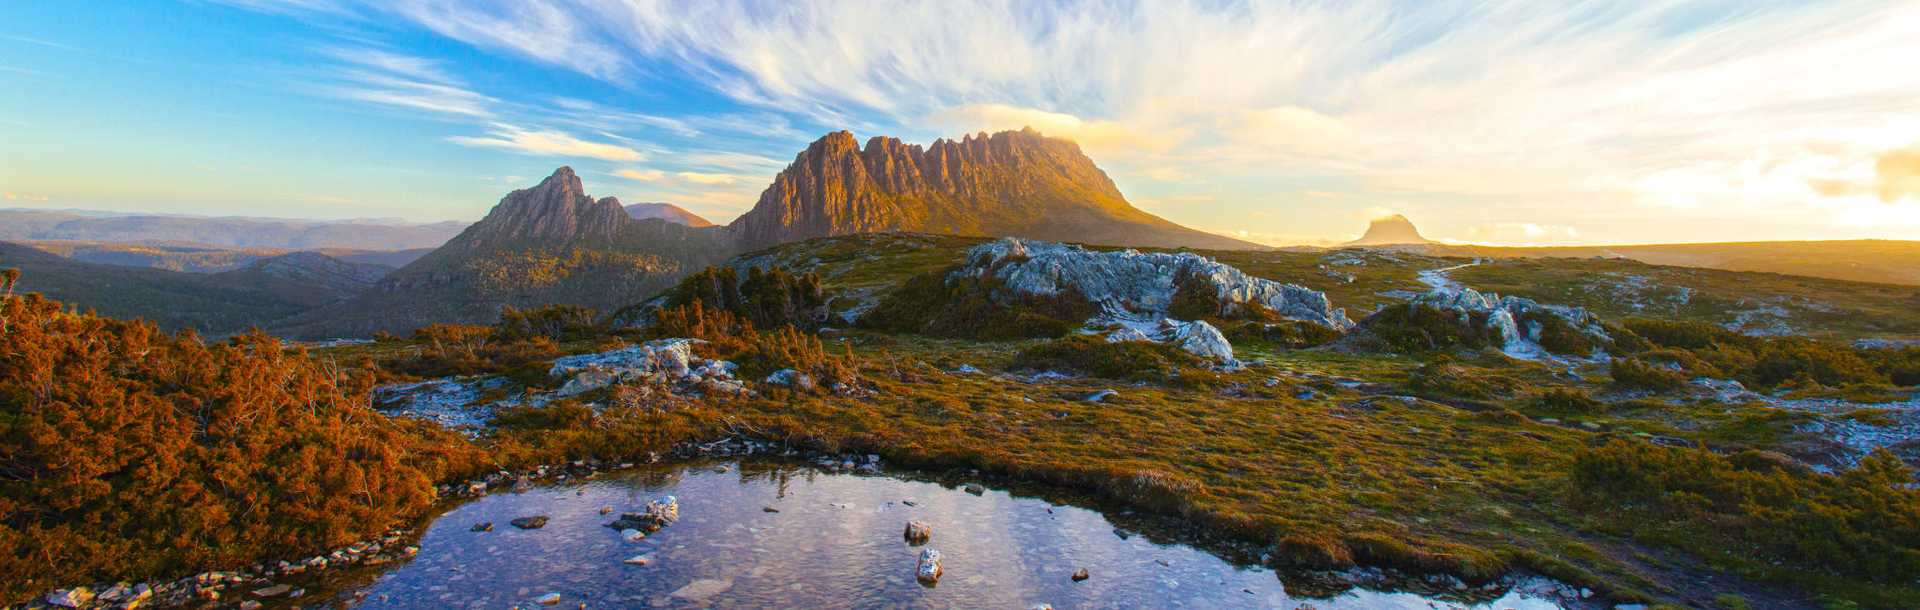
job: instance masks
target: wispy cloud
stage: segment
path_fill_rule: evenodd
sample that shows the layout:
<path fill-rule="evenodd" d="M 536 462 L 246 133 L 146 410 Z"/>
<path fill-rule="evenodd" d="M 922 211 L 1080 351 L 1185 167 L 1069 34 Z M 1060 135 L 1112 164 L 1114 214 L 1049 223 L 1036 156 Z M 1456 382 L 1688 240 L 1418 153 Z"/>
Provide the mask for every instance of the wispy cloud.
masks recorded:
<path fill-rule="evenodd" d="M 621 145 L 584 140 L 560 131 L 523 128 L 509 124 L 494 123 L 486 136 L 455 136 L 447 138 L 450 142 L 467 146 L 498 148 L 531 155 L 593 158 L 616 162 L 641 160 L 645 157 L 640 152 Z"/>
<path fill-rule="evenodd" d="M 342 83 L 325 87 L 329 93 L 342 98 L 444 114 L 482 118 L 494 116 L 490 107 L 499 102 L 493 98 L 467 89 L 461 81 L 443 70 L 439 62 L 376 49 L 358 48 L 334 48 L 325 50 L 325 54 L 341 62 L 344 66 L 336 75 Z"/>

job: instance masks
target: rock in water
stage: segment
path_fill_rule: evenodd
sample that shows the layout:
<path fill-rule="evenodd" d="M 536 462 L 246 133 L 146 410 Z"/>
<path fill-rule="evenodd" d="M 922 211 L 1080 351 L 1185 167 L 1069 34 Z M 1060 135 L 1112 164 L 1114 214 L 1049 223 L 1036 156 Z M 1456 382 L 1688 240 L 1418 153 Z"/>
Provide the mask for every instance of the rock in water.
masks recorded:
<path fill-rule="evenodd" d="M 615 529 L 626 530 L 630 529 L 645 533 L 655 532 L 676 521 L 680 515 L 677 500 L 674 496 L 666 496 L 658 500 L 649 502 L 642 513 L 623 513 L 621 517 L 607 526 Z"/>
<path fill-rule="evenodd" d="M 528 517 L 517 518 L 510 521 L 510 524 L 517 528 L 529 530 L 542 528 L 549 521 L 549 517 L 545 516 L 532 516 Z"/>
<path fill-rule="evenodd" d="M 637 555 L 623 560 L 623 563 L 630 565 L 641 566 L 646 566 L 653 562 L 651 555 Z"/>
<path fill-rule="evenodd" d="M 909 543 L 916 544 L 924 544 L 930 540 L 931 532 L 931 526 L 921 521 L 909 521 L 906 525 L 904 533 L 904 537 Z"/>
<path fill-rule="evenodd" d="M 923 584 L 930 585 L 936 584 L 943 574 L 943 568 L 941 562 L 941 555 L 939 551 L 932 549 L 926 549 L 920 554 L 916 570 L 916 579 Z"/>
<path fill-rule="evenodd" d="M 1087 580 L 1091 577 L 1089 571 L 1085 568 L 1080 568 L 1071 577 L 1074 582 L 1078 582 Z"/>
<path fill-rule="evenodd" d="M 477 532 L 488 532 L 493 530 L 493 522 L 481 522 L 473 525 L 470 529 L 470 531 Z"/>
<path fill-rule="evenodd" d="M 558 604 L 562 599 L 560 594 L 556 593 L 547 593 L 535 599 L 536 603 L 549 606 Z"/>

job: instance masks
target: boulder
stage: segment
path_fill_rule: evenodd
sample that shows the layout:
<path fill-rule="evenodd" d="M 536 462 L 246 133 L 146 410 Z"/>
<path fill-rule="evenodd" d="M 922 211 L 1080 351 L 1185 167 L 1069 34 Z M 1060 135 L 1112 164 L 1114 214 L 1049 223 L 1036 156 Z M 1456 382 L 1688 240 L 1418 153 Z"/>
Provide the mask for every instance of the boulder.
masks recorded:
<path fill-rule="evenodd" d="M 776 371 L 765 378 L 764 383 L 789 387 L 796 390 L 809 391 L 815 389 L 815 383 L 811 375 L 789 368 Z"/>
<path fill-rule="evenodd" d="M 541 528 L 549 522 L 549 517 L 545 516 L 531 516 L 513 519 L 509 523 L 517 528 L 528 530 Z"/>
<path fill-rule="evenodd" d="M 1538 314 L 1551 315 L 1565 321 L 1568 325 L 1599 343 L 1612 342 L 1598 317 L 1582 308 L 1543 304 L 1526 298 L 1485 293 L 1455 284 L 1443 284 L 1414 299 L 1413 304 L 1459 312 L 1463 320 L 1472 318 L 1469 314 L 1484 314 L 1484 325 L 1497 331 L 1502 338 L 1502 351 L 1515 358 L 1536 359 L 1551 356 L 1539 343 L 1543 329 L 1539 324 L 1528 324 L 1525 328 L 1517 321 Z"/>
<path fill-rule="evenodd" d="M 943 574 L 940 551 L 930 548 L 922 551 L 919 557 L 916 569 L 916 579 L 923 584 L 930 585 L 936 584 Z"/>
<path fill-rule="evenodd" d="M 1235 363 L 1233 347 L 1219 330 L 1205 321 L 1197 321 L 1183 322 L 1170 319 L 1162 319 L 1159 324 L 1161 341 L 1175 345 L 1188 352 L 1217 363 Z"/>
<path fill-rule="evenodd" d="M 909 521 L 905 527 L 904 536 L 905 540 L 912 544 L 924 544 L 930 540 L 931 532 L 931 525 L 920 521 Z"/>
<path fill-rule="evenodd" d="M 703 342 L 696 339 L 675 338 L 650 341 L 641 345 L 591 354 L 571 356 L 556 359 L 549 371 L 549 377 L 566 380 L 555 394 L 562 397 L 572 396 L 619 383 L 654 382 L 694 389 L 706 382 L 734 382 L 732 376 L 737 366 L 726 361 L 701 359 L 692 353 L 692 347 Z"/>

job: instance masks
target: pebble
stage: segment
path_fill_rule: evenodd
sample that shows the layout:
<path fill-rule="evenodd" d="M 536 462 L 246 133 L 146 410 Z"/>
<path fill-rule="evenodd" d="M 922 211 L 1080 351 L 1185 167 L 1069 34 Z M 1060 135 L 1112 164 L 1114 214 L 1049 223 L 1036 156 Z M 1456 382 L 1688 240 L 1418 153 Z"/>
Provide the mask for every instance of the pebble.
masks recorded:
<path fill-rule="evenodd" d="M 522 529 L 538 529 L 544 527 L 550 518 L 546 516 L 531 516 L 513 519 L 510 523 L 515 527 Z"/>
<path fill-rule="evenodd" d="M 1090 572 L 1085 568 L 1079 568 L 1072 576 L 1072 581 L 1077 582 L 1084 581 L 1090 579 Z"/>
<path fill-rule="evenodd" d="M 542 605 L 547 605 L 549 606 L 558 604 L 563 597 L 557 593 L 547 593 L 535 599 L 536 602 Z"/>

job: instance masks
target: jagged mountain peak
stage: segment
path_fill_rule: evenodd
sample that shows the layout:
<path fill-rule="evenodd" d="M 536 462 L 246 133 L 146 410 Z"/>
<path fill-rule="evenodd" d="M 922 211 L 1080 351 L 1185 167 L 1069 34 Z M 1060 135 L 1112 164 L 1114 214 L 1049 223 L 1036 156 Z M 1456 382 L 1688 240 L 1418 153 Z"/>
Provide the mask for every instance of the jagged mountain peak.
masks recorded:
<path fill-rule="evenodd" d="M 1245 248 L 1253 245 L 1181 227 L 1130 206 L 1111 179 L 1069 139 L 1048 137 L 1029 127 L 1023 130 L 964 134 L 959 140 L 941 138 L 924 147 L 887 136 L 870 136 L 863 147 L 850 131 L 833 131 L 810 143 L 764 192 L 752 210 L 729 226 L 743 243 L 762 246 L 808 238 L 869 232 L 901 230 L 988 236 L 1013 236 L 1119 245 Z"/>

